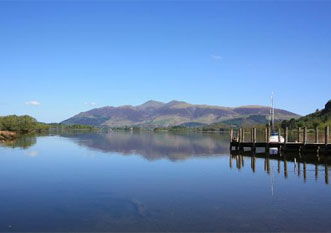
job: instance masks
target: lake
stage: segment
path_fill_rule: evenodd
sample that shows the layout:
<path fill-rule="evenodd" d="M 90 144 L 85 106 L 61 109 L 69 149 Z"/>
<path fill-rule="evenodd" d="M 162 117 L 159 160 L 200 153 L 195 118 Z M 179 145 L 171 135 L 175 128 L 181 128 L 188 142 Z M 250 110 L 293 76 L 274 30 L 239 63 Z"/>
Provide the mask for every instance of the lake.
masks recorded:
<path fill-rule="evenodd" d="M 185 134 L 143 132 L 139 133 L 121 132 L 109 133 L 64 133 L 60 135 L 47 135 L 35 137 L 24 137 L 13 143 L 0 146 L 0 231 L 171 231 L 316 231 L 331 231 L 331 188 L 328 183 L 330 168 L 322 163 L 318 165 L 308 163 L 304 165 L 289 161 L 285 162 L 288 171 L 284 172 L 284 160 L 258 158 L 254 160 L 255 172 L 251 166 L 252 158 L 248 156 L 230 156 L 229 147 L 229 139 L 227 134 L 201 134 L 197 133 Z"/>

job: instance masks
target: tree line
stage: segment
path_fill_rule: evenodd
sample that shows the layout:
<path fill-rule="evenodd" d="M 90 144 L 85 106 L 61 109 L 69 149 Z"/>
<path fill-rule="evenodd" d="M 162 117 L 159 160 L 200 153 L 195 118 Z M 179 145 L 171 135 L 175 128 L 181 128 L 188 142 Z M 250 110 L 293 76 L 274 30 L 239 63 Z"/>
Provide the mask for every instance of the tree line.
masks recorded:
<path fill-rule="evenodd" d="M 13 115 L 8 115 L 10 116 L 6 116 L 0 117 L 0 130 L 11 131 L 19 133 L 30 133 L 41 132 L 49 130 L 50 126 L 47 124 L 39 122 L 34 118 L 30 116 L 26 115 L 21 116 Z"/>

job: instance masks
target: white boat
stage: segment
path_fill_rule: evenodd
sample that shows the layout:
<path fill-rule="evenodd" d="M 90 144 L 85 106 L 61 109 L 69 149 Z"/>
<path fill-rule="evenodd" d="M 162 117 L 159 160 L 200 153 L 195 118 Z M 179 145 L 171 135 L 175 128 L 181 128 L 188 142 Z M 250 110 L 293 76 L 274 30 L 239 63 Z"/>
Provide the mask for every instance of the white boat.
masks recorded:
<path fill-rule="evenodd" d="M 272 132 L 270 138 L 269 137 L 269 142 L 280 143 L 284 143 L 284 137 L 280 136 L 280 138 L 277 132 Z"/>
<path fill-rule="evenodd" d="M 275 131 L 274 126 L 274 105 L 273 94 L 272 92 L 271 99 L 271 100 L 270 119 L 269 117 L 271 126 L 272 129 L 271 134 L 269 138 L 269 142 L 279 143 L 283 143 L 284 141 L 284 137 L 280 136 L 279 136 L 278 132 Z"/>

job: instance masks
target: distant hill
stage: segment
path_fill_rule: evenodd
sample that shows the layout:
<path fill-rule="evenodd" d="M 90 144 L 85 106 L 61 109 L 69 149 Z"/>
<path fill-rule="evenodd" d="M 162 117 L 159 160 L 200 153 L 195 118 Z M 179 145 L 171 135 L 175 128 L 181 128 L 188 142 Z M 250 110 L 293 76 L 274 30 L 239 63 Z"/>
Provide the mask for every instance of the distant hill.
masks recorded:
<path fill-rule="evenodd" d="M 330 100 L 325 104 L 325 108 L 321 110 L 316 110 L 315 112 L 300 118 L 296 119 L 284 120 L 280 123 L 282 128 L 288 127 L 292 129 L 299 127 L 305 127 L 309 128 L 320 127 L 331 126 L 331 100 Z"/>
<path fill-rule="evenodd" d="M 265 106 L 258 106 L 254 105 L 237 107 L 233 108 L 228 107 L 205 105 L 197 105 L 188 103 L 181 101 L 173 101 L 166 103 L 151 100 L 141 105 L 135 106 L 128 105 L 116 107 L 108 106 L 94 109 L 80 113 L 62 122 L 64 124 L 82 124 L 94 126 L 117 127 L 133 126 L 154 127 L 162 127 L 178 125 L 196 126 L 200 124 L 209 124 L 239 118 L 247 118 L 251 120 L 258 119 L 259 123 L 263 118 L 265 119 L 269 114 L 270 108 Z M 281 109 L 275 109 L 275 119 L 280 120 L 286 120 L 299 117 L 297 114 Z"/>
<path fill-rule="evenodd" d="M 226 120 L 221 122 L 222 123 L 226 125 L 234 126 L 238 127 L 245 126 L 250 126 L 264 124 L 268 124 L 269 120 L 264 116 L 266 115 L 251 115 L 247 117 L 243 117 Z"/>

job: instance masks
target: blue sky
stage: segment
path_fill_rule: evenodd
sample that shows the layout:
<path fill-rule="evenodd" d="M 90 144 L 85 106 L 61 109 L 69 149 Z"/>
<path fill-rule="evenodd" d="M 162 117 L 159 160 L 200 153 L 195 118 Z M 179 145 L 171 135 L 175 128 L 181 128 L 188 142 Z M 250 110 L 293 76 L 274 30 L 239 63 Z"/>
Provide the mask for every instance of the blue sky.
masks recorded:
<path fill-rule="evenodd" d="M 192 1 L 128 1 L 124 2 L 110 1 L 73 1 L 69 2 L 59 1 L 34 2 L 26 1 L 0 1 L 0 115 L 15 114 L 29 114 L 41 121 L 50 122 L 59 122 L 80 112 L 96 107 L 111 105 L 115 106 L 128 104 L 137 105 L 151 99 L 167 102 L 175 99 L 197 104 L 207 104 L 227 106 L 235 106 L 251 104 L 269 105 L 271 92 L 275 91 L 275 106 L 301 114 L 306 114 L 322 107 L 331 96 L 331 2 L 315 2 L 287 1 L 277 2 L 248 1 L 242 2 Z"/>

